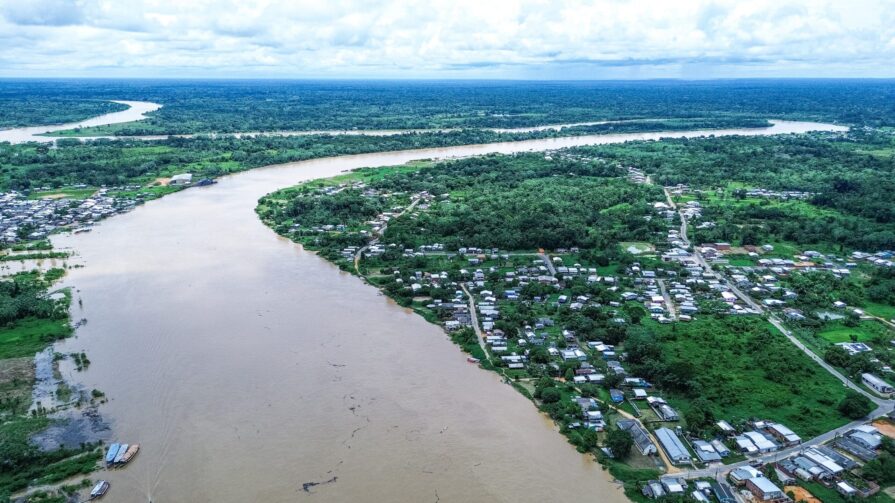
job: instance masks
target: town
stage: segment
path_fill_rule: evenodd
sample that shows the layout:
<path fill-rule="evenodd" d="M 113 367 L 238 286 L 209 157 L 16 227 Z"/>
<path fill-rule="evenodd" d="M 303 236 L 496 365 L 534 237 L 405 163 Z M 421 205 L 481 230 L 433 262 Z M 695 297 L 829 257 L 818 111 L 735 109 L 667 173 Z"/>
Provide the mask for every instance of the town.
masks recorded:
<path fill-rule="evenodd" d="M 323 248 L 320 252 L 365 278 L 431 320 L 439 322 L 470 355 L 470 361 L 500 372 L 510 384 L 532 398 L 558 422 L 573 444 L 586 446 L 590 437 L 581 432 L 594 431 L 602 441 L 601 454 L 610 460 L 626 458 L 628 465 L 654 469 L 659 476 L 636 483 L 640 494 L 649 498 L 686 496 L 698 501 L 786 501 L 829 490 L 846 497 L 872 498 L 881 486 L 861 475 L 876 468 L 880 451 L 891 452 L 895 428 L 892 397 L 894 378 L 891 368 L 879 359 L 854 381 L 823 360 L 820 350 L 802 345 L 788 325 L 806 320 L 793 276 L 820 272 L 842 280 L 860 269 L 893 267 L 892 252 L 854 253 L 844 256 L 810 250 L 777 249 L 776 245 L 740 246 L 717 242 L 692 244 L 692 228 L 711 228 L 699 201 L 681 197 L 693 192 L 682 186 L 662 188 L 663 200 L 653 202 L 645 219 L 665 222 L 666 231 L 650 242 L 622 242 L 620 259 L 605 261 L 578 247 L 523 250 L 449 246 L 435 241 L 410 248 L 382 240 L 396 220 L 420 221 L 441 205 L 451 204 L 451 194 L 407 193 L 379 189 L 357 179 L 305 190 L 300 197 L 326 198 L 352 191 L 369 200 L 379 200 L 384 210 L 372 218 L 331 221 L 306 228 L 294 223 L 286 231 L 314 247 L 335 236 L 357 236 L 364 241 L 338 249 Z M 655 327 L 697 326 L 717 317 L 768 321 L 806 363 L 816 361 L 832 381 L 843 383 L 871 407 L 866 418 L 831 421 L 832 430 L 820 430 L 804 421 L 788 424 L 766 417 L 775 413 L 765 407 L 701 425 L 693 424 L 692 402 L 640 375 L 624 333 L 635 325 Z M 889 357 L 892 321 L 868 314 L 839 300 L 825 307 L 824 314 L 840 320 L 850 316 L 878 326 L 887 336 L 877 353 Z M 616 457 L 606 437 L 614 430 L 624 431 L 636 452 Z M 747 196 L 803 200 L 811 194 L 744 189 Z M 651 178 L 638 169 L 627 167 L 627 180 L 638 185 L 652 185 Z M 853 354 L 873 350 L 867 343 L 838 343 Z M 547 161 L 564 153 L 547 153 Z"/>

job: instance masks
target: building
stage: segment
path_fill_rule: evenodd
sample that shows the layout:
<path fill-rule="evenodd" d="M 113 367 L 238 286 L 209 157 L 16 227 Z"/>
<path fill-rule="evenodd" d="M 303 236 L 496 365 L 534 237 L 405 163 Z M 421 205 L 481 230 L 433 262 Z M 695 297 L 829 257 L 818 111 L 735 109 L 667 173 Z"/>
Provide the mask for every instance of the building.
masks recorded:
<path fill-rule="evenodd" d="M 755 431 L 747 431 L 742 434 L 751 441 L 760 452 L 765 453 L 777 450 L 778 446 L 764 435 Z"/>
<path fill-rule="evenodd" d="M 655 432 L 656 437 L 665 452 L 673 463 L 678 464 L 688 463 L 692 460 L 686 448 L 676 434 L 671 430 L 667 428 L 658 428 Z"/>
<path fill-rule="evenodd" d="M 737 500 L 732 490 L 727 484 L 711 481 L 710 484 L 712 493 L 720 503 L 736 503 Z"/>
<path fill-rule="evenodd" d="M 630 434 L 637 449 L 644 455 L 653 455 L 657 454 L 657 449 L 644 428 L 635 420 L 626 419 L 616 422 L 619 429 L 626 431 Z"/>
<path fill-rule="evenodd" d="M 179 174 L 172 176 L 169 182 L 169 185 L 174 186 L 189 185 L 192 180 L 192 174 L 188 173 L 182 173 L 184 174 Z"/>
<path fill-rule="evenodd" d="M 769 423 L 765 429 L 779 441 L 785 445 L 788 446 L 796 445 L 801 443 L 801 438 L 790 429 L 782 424 L 776 423 Z"/>
<path fill-rule="evenodd" d="M 707 463 L 720 461 L 721 457 L 711 444 L 702 440 L 694 440 L 692 443 L 692 447 L 701 461 Z"/>
<path fill-rule="evenodd" d="M 862 376 L 862 382 L 869 387 L 881 394 L 887 395 L 895 392 L 895 387 L 894 387 L 873 374 L 865 373 Z"/>
<path fill-rule="evenodd" d="M 746 480 L 745 486 L 756 498 L 759 501 L 767 502 L 786 501 L 787 497 L 783 491 L 767 478 L 763 477 L 759 477 Z"/>

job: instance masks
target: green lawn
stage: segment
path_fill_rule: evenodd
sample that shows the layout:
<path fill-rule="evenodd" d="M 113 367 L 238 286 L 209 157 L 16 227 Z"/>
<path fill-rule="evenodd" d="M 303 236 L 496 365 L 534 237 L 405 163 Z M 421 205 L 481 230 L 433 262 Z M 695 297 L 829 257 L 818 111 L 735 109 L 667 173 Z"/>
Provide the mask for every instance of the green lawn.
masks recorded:
<path fill-rule="evenodd" d="M 11 327 L 0 328 L 0 359 L 31 356 L 45 348 L 50 342 L 67 337 L 72 332 L 66 320 L 58 320 L 36 319 L 31 318 L 17 322 Z"/>
<path fill-rule="evenodd" d="M 799 484 L 813 494 L 816 497 L 825 503 L 846 503 L 853 500 L 847 499 L 838 493 L 835 489 L 826 487 L 818 483 L 812 482 L 804 482 Z M 894 500 L 888 496 L 885 492 L 881 491 L 868 499 L 858 499 L 861 501 L 865 501 L 869 503 L 890 503 Z"/>
<path fill-rule="evenodd" d="M 852 335 L 856 336 L 858 342 L 873 342 L 878 339 L 884 338 L 892 335 L 876 321 L 863 321 L 856 327 L 848 327 L 840 322 L 835 322 L 829 323 L 817 334 L 822 338 L 832 343 L 848 342 L 852 342 Z"/>
<path fill-rule="evenodd" d="M 895 306 L 891 306 L 882 304 L 874 303 L 867 303 L 863 308 L 867 313 L 876 316 L 883 318 L 888 320 L 895 319 Z"/>
<path fill-rule="evenodd" d="M 28 195 L 28 199 L 59 198 L 65 198 L 77 200 L 83 200 L 95 194 L 97 190 L 95 187 L 89 187 L 85 188 L 66 188 L 43 191 L 38 191 L 32 192 Z"/>

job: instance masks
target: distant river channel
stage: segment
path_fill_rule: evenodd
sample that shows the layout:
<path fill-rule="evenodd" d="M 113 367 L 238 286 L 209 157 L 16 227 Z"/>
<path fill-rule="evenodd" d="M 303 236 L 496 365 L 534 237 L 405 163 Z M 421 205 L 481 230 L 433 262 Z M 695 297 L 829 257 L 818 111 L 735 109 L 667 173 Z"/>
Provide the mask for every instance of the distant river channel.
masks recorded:
<path fill-rule="evenodd" d="M 583 136 L 336 157 L 266 167 L 224 177 L 214 186 L 184 190 L 100 223 L 91 233 L 53 236 L 55 247 L 75 250 L 85 267 L 71 270 L 64 283 L 76 289 L 72 318 L 90 320 L 55 350 L 62 352 L 86 351 L 92 363 L 84 373 L 62 368 L 68 380 L 105 392 L 110 402 L 99 409 L 110 424 L 116 441 L 142 444 L 140 454 L 126 468 L 95 474 L 113 484 L 107 497 L 116 502 L 248 502 L 252 501 L 463 502 L 626 501 L 622 492 L 598 464 L 576 452 L 528 400 L 490 373 L 471 365 L 440 329 L 389 300 L 368 284 L 272 232 L 253 213 L 258 199 L 271 191 L 356 168 L 395 165 L 413 160 L 530 151 L 668 137 L 782 134 L 845 128 L 819 123 L 776 121 L 771 128 Z"/>

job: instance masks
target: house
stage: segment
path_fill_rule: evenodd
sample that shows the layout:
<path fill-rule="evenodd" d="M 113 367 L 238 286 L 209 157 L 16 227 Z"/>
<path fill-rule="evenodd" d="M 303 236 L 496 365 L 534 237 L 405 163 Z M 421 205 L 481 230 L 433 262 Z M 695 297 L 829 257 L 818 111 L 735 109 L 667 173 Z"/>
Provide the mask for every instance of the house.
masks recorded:
<path fill-rule="evenodd" d="M 748 480 L 763 476 L 760 471 L 750 466 L 744 466 L 732 470 L 729 475 L 732 482 L 736 485 L 743 485 Z"/>
<path fill-rule="evenodd" d="M 668 496 L 680 496 L 684 494 L 686 489 L 686 484 L 685 480 L 681 479 L 671 478 L 670 477 L 661 479 L 661 483 L 663 488 Z"/>
<path fill-rule="evenodd" d="M 658 428 L 655 432 L 656 437 L 671 461 L 676 464 L 688 463 L 692 460 L 686 448 L 676 434 L 671 430 L 667 428 Z"/>
<path fill-rule="evenodd" d="M 850 432 L 846 434 L 851 440 L 859 444 L 866 449 L 875 450 L 881 446 L 882 438 L 879 432 L 875 427 L 868 425 L 863 425 L 854 429 Z"/>
<path fill-rule="evenodd" d="M 664 497 L 666 494 L 664 489 L 662 485 L 659 481 L 655 480 L 651 480 L 646 483 L 642 489 L 643 495 L 649 498 L 656 499 Z"/>
<path fill-rule="evenodd" d="M 711 444 L 702 440 L 694 440 L 692 443 L 693 448 L 697 455 L 703 462 L 707 463 L 719 461 L 721 460 L 721 456 L 714 448 Z"/>
<path fill-rule="evenodd" d="M 715 439 L 710 442 L 712 446 L 715 450 L 722 458 L 730 456 L 731 452 L 724 443 L 717 439 Z"/>
<path fill-rule="evenodd" d="M 711 490 L 717 500 L 721 503 L 736 503 L 737 500 L 732 490 L 727 484 L 711 481 L 710 484 Z"/>
<path fill-rule="evenodd" d="M 774 451 L 778 449 L 778 445 L 773 442 L 766 436 L 756 431 L 749 431 L 742 434 L 751 441 L 760 452 L 765 453 Z"/>
<path fill-rule="evenodd" d="M 857 494 L 857 490 L 845 481 L 841 481 L 836 484 L 837 493 L 838 492 L 844 496 L 849 497 L 853 496 Z"/>
<path fill-rule="evenodd" d="M 745 486 L 756 498 L 759 501 L 766 502 L 783 501 L 787 500 L 787 497 L 782 490 L 767 478 L 763 477 L 757 477 L 746 480 Z"/>
<path fill-rule="evenodd" d="M 621 391 L 617 389 L 610 389 L 609 391 L 611 400 L 616 403 L 622 403 L 624 400 L 624 393 Z"/>
<path fill-rule="evenodd" d="M 770 423 L 766 426 L 766 430 L 780 442 L 787 446 L 793 446 L 801 443 L 801 438 L 790 429 L 782 424 L 776 423 Z"/>
<path fill-rule="evenodd" d="M 172 176 L 169 182 L 169 186 L 176 186 L 189 185 L 192 180 L 192 174 L 188 173 L 182 173 L 184 174 L 179 174 Z"/>
<path fill-rule="evenodd" d="M 892 394 L 895 390 L 895 387 L 894 387 L 873 374 L 867 373 L 862 373 L 862 382 L 869 387 L 881 394 L 886 395 Z"/>
<path fill-rule="evenodd" d="M 619 429 L 626 431 L 630 434 L 637 449 L 644 455 L 653 455 L 657 453 L 657 449 L 644 428 L 636 420 L 628 419 L 624 419 L 617 422 Z"/>

